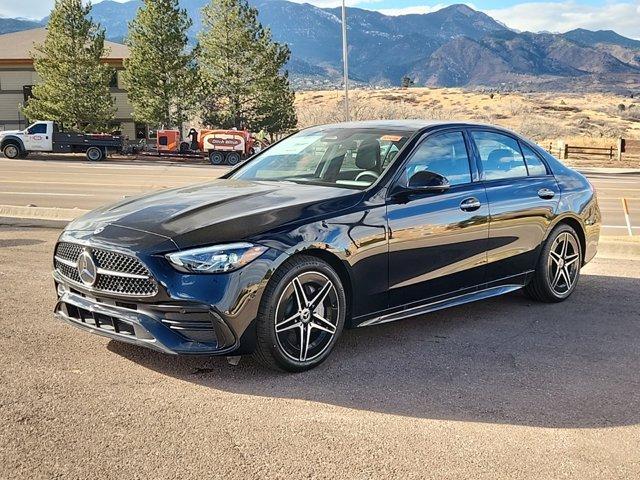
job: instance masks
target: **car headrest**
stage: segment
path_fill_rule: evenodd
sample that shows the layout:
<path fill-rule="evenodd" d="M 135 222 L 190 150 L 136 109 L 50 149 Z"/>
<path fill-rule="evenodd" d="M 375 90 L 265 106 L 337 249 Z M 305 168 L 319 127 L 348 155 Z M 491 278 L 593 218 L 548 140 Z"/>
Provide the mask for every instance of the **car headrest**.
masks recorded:
<path fill-rule="evenodd" d="M 377 140 L 364 140 L 357 149 L 355 162 L 357 167 L 364 170 L 374 170 L 378 167 L 380 159 L 380 145 Z"/>
<path fill-rule="evenodd" d="M 487 160 L 490 164 L 494 165 L 498 165 L 513 162 L 514 160 L 513 152 L 508 149 L 497 149 L 492 151 L 489 155 Z"/>

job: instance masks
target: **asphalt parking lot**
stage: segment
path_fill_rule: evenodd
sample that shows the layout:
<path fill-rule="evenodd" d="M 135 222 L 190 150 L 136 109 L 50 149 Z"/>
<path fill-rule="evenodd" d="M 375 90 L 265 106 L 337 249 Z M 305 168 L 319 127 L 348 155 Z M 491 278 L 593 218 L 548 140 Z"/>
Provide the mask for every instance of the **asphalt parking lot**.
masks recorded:
<path fill-rule="evenodd" d="M 598 258 L 584 269 L 578 288 L 570 300 L 558 305 L 535 304 L 518 293 L 391 324 L 346 331 L 331 358 L 318 369 L 296 376 L 265 371 L 246 357 L 234 368 L 219 358 L 174 358 L 84 333 L 53 318 L 54 291 L 50 274 L 52 250 L 58 230 L 0 226 L 0 479 L 66 478 L 346 478 L 516 478 L 635 479 L 640 477 L 640 258 Z"/>

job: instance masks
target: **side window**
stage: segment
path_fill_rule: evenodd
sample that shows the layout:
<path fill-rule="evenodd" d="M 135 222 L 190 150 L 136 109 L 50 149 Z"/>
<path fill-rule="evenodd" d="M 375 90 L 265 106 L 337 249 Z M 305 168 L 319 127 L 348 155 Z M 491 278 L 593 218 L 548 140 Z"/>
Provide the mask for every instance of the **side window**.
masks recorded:
<path fill-rule="evenodd" d="M 47 130 L 47 128 L 46 124 L 42 123 L 38 123 L 31 126 L 28 130 L 28 134 L 32 135 L 33 134 L 45 134 Z"/>
<path fill-rule="evenodd" d="M 502 179 L 506 178 L 527 177 L 527 171 L 524 160 L 517 141 L 510 137 L 502 134 L 491 132 L 476 131 L 471 133 L 477 147 L 482 162 L 485 180 Z"/>
<path fill-rule="evenodd" d="M 542 161 L 536 153 L 530 148 L 524 144 L 520 143 L 527 167 L 530 176 L 542 176 L 547 175 L 547 171 L 546 167 Z"/>
<path fill-rule="evenodd" d="M 457 185 L 471 182 L 471 176 L 468 153 L 462 132 L 450 132 L 436 135 L 427 139 L 420 144 L 407 163 L 403 175 L 402 182 L 405 186 L 411 177 L 417 172 L 427 170 L 441 175 L 447 178 L 451 185 Z"/>

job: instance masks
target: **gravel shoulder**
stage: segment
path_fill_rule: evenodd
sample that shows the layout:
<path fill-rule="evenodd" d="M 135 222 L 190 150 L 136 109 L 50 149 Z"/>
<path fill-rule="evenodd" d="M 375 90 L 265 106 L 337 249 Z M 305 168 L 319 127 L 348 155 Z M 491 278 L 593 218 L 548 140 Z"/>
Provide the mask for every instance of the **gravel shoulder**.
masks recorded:
<path fill-rule="evenodd" d="M 52 312 L 55 296 L 50 272 L 51 254 L 58 230 L 0 226 L 0 479 L 68 478 L 89 479 L 162 478 L 394 478 L 524 478 L 627 479 L 640 478 L 640 260 L 599 257 L 584 269 L 574 297 L 560 305 L 537 305 L 518 293 L 391 324 L 346 331 L 331 358 L 317 370 L 295 376 L 264 371 L 248 357 L 232 368 L 221 358 L 175 358 L 87 334 L 54 319 Z"/>

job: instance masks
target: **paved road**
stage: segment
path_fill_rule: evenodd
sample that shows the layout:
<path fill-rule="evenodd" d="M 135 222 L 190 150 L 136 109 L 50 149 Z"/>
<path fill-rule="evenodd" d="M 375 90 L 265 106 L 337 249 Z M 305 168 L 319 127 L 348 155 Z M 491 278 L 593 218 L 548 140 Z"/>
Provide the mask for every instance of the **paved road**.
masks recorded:
<path fill-rule="evenodd" d="M 33 205 L 45 207 L 61 207 L 89 209 L 117 200 L 127 195 L 135 195 L 146 191 L 206 181 L 216 177 L 228 170 L 224 167 L 214 167 L 204 164 L 199 165 L 143 162 L 107 162 L 95 164 L 79 160 L 69 161 L 43 160 L 8 160 L 0 157 L 0 205 Z M 628 235 L 621 199 L 627 197 L 633 233 L 640 235 L 640 175 L 590 175 L 591 179 L 597 188 L 605 226 L 603 235 Z"/>
<path fill-rule="evenodd" d="M 307 478 L 363 479 L 375 478 L 546 479 L 640 479 L 640 326 L 640 261 L 599 258 L 584 269 L 578 288 L 569 301 L 553 305 L 533 303 L 518 293 L 392 324 L 346 331 L 331 358 L 317 370 L 297 375 L 276 374 L 259 368 L 250 358 L 243 358 L 238 367 L 229 367 L 223 359 L 174 358 L 87 334 L 54 319 L 51 313 L 55 299 L 49 269 L 57 230 L 0 227 L 0 479 L 37 479 L 222 478 L 226 479 Z"/>

